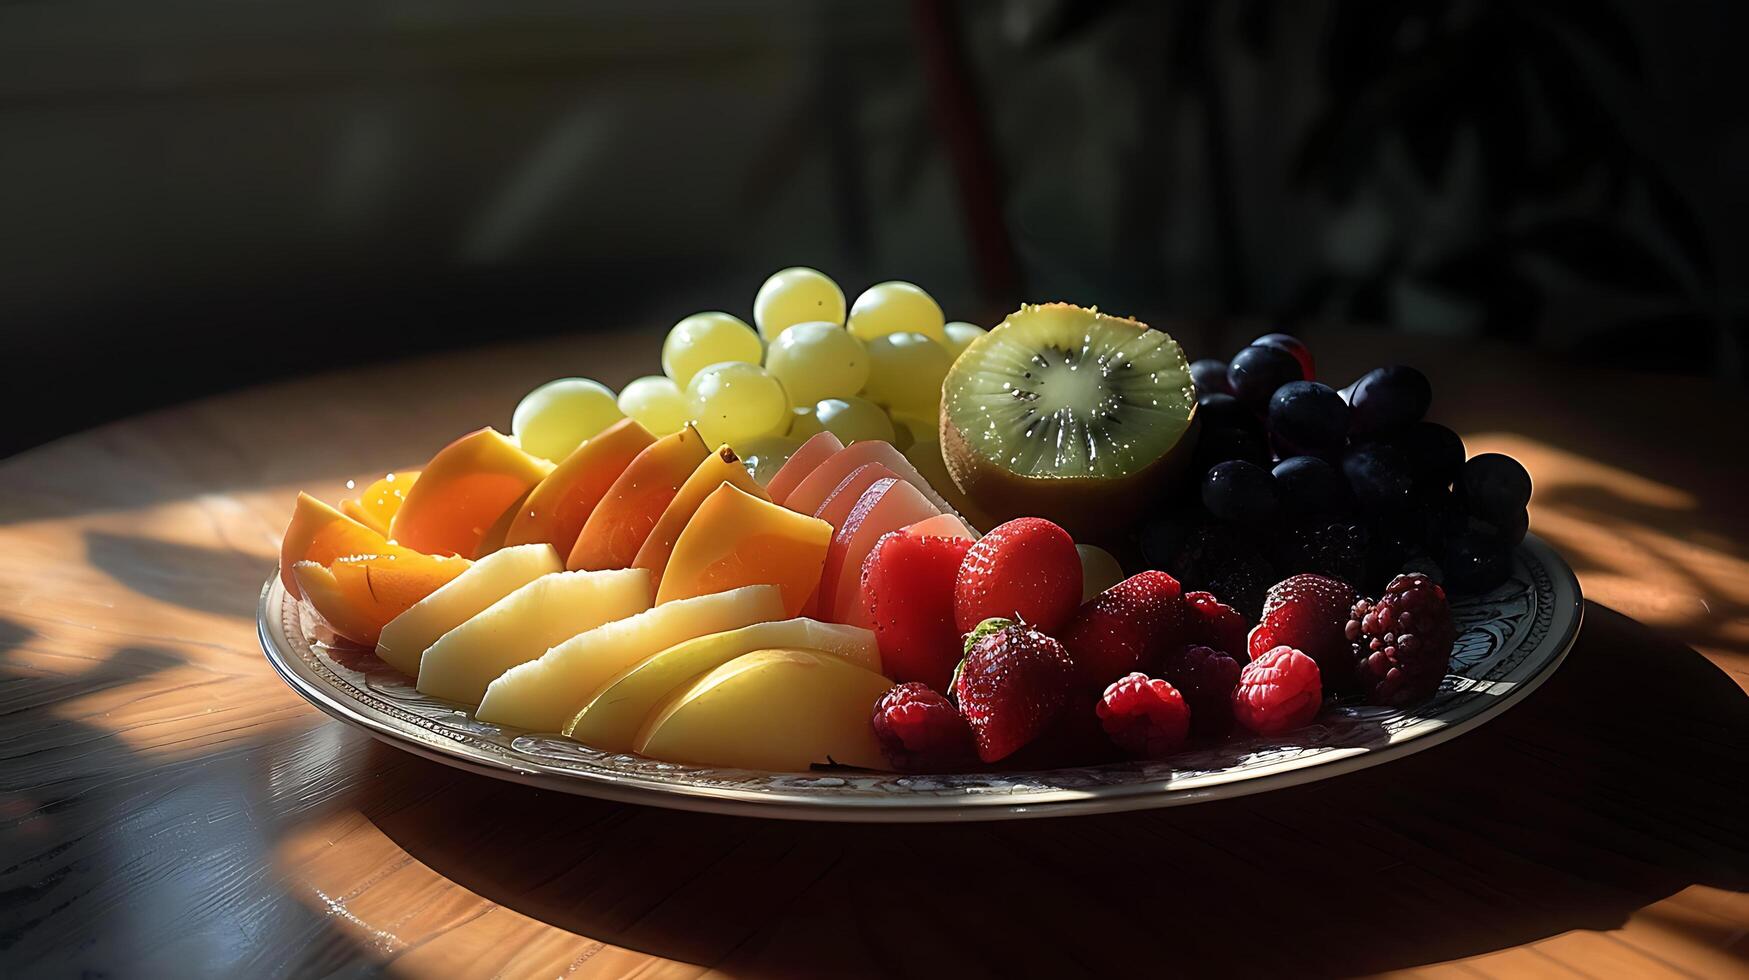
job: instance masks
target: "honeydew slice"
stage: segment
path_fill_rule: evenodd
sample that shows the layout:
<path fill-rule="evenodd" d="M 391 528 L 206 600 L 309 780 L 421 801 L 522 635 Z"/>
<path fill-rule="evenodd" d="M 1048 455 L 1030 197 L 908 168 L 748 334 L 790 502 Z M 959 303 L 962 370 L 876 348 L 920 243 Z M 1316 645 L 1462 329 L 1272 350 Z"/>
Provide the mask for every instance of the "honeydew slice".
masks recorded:
<path fill-rule="evenodd" d="M 893 685 L 889 679 L 833 656 L 805 650 L 775 649 L 746 654 L 716 668 L 676 694 L 640 732 L 635 749 L 650 758 L 708 766 L 791 772 L 807 771 L 812 764 L 833 763 L 875 769 L 888 768 L 869 721 L 874 703 Z"/>
<path fill-rule="evenodd" d="M 554 572 L 528 583 L 442 636 L 423 654 L 417 684 L 419 692 L 471 705 L 479 703 L 490 684 L 508 669 L 539 657 L 556 644 L 608 622 L 620 620 L 652 608 L 653 585 L 647 569 L 628 569 L 587 572 Z"/>
<path fill-rule="evenodd" d="M 606 751 L 621 752 L 632 750 L 638 732 L 653 711 L 671 694 L 700 675 L 749 652 L 780 647 L 807 649 L 833 655 L 875 673 L 882 672 L 876 636 L 867 629 L 798 618 L 754 625 L 731 631 L 699 637 L 666 649 L 627 669 L 601 687 L 563 731 L 578 741 Z"/>
<path fill-rule="evenodd" d="M 549 649 L 537 659 L 511 668 L 489 685 L 476 713 L 478 720 L 535 731 L 557 732 L 576 714 L 601 685 L 634 664 L 676 644 L 698 637 L 785 618 L 780 592 L 774 585 L 758 585 L 674 602 L 589 630 Z"/>
<path fill-rule="evenodd" d="M 375 649 L 379 658 L 408 676 L 418 677 L 422 655 L 438 638 L 523 586 L 547 574 L 563 570 L 563 561 L 551 545 L 532 544 L 502 549 L 476 561 L 467 570 L 388 622 L 382 630 Z"/>

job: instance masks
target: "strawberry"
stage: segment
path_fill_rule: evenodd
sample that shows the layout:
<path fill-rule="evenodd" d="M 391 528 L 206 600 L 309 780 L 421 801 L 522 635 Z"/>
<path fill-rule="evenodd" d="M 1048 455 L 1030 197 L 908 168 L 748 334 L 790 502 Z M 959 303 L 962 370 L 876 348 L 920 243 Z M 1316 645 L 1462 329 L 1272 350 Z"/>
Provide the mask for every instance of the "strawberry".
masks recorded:
<path fill-rule="evenodd" d="M 960 711 L 972 728 L 979 757 L 988 764 L 1013 754 L 1044 731 L 1066 705 L 1074 686 L 1074 663 L 1059 642 L 1027 624 L 990 620 L 978 625 L 968 640 L 968 651 L 954 678 L 954 694 Z"/>
<path fill-rule="evenodd" d="M 996 527 L 970 548 L 958 572 L 954 593 L 956 625 L 961 632 L 971 632 L 979 623 L 992 618 L 1017 619 L 1051 634 L 1067 623 L 1081 602 L 1082 572 L 1080 558 L 1070 534 L 1057 525 L 1043 518 L 1019 518 Z"/>
<path fill-rule="evenodd" d="M 1100 689 L 1133 672 L 1152 670 L 1166 654 L 1176 651 L 1183 642 L 1183 593 L 1177 580 L 1163 571 L 1145 571 L 1116 584 L 1085 603 L 1060 636 L 1076 665 L 1081 684 Z"/>
<path fill-rule="evenodd" d="M 1223 603 L 1210 592 L 1188 592 L 1184 597 L 1184 643 L 1205 646 L 1232 657 L 1242 665 L 1249 659 L 1247 651 L 1246 622 L 1237 611 Z"/>
<path fill-rule="evenodd" d="M 1269 590 L 1259 623 L 1249 634 L 1248 649 L 1253 659 L 1279 646 L 1288 646 L 1300 651 L 1317 663 L 1324 687 L 1331 689 L 1341 687 L 1352 672 L 1353 653 L 1345 629 L 1357 597 L 1353 588 L 1341 580 L 1310 573 L 1302 573 L 1279 582 Z"/>
<path fill-rule="evenodd" d="M 861 571 L 862 595 L 878 643 L 886 673 L 898 682 L 918 681 L 942 693 L 948 692 L 952 672 L 962 655 L 962 636 L 955 623 L 954 590 L 957 573 L 971 543 L 969 539 L 909 535 L 897 530 L 882 536 L 865 560 Z"/>

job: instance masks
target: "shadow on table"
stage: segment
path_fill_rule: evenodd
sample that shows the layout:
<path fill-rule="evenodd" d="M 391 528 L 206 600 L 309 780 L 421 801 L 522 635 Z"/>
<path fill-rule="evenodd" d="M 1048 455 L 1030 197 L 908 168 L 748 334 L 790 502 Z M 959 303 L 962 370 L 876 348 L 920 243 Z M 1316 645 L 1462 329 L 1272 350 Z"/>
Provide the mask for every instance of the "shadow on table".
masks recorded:
<path fill-rule="evenodd" d="M 1524 703 L 1475 732 L 1400 762 L 1303 787 L 1179 809 L 1040 821 L 964 825 L 880 826 L 786 823 L 621 806 L 523 788 L 416 762 L 453 791 L 409 807 L 399 795 L 360 801 L 368 817 L 418 860 L 484 897 L 579 934 L 681 960 L 747 973 L 1064 975 L 1190 968 L 1195 973 L 1348 974 L 1429 963 L 1506 948 L 1572 930 L 1616 927 L 1634 911 L 1695 883 L 1734 890 L 1749 888 L 1742 822 L 1728 801 L 1748 799 L 1749 696 L 1706 658 L 1606 608 L 1590 603 L 1583 633 L 1563 668 Z M 399 754 L 378 746 L 385 766 Z"/>

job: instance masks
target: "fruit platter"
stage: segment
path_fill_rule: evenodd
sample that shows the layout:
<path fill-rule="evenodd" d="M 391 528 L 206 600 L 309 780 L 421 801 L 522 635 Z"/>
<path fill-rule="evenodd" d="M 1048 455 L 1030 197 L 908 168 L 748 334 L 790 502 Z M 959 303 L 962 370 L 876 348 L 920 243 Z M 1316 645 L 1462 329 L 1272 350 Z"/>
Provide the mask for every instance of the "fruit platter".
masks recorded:
<path fill-rule="evenodd" d="M 1265 334 L 1226 359 L 1191 359 L 1165 330 L 1066 302 L 1024 306 L 990 328 L 949 321 L 927 291 L 904 281 L 875 284 L 851 301 L 816 269 L 790 268 L 760 286 L 749 322 L 723 311 L 689 315 L 666 334 L 659 371 L 614 389 L 584 377 L 544 382 L 507 410 L 508 432 L 486 424 L 438 448 L 418 470 L 391 472 L 332 501 L 300 493 L 257 618 L 264 651 L 286 682 L 321 709 L 400 748 L 498 778 L 641 804 L 802 819 L 964 820 L 1157 807 L 1270 790 L 1388 761 L 1463 733 L 1521 700 L 1555 669 L 1579 630 L 1581 597 L 1570 568 L 1528 528 L 1532 475 L 1501 453 L 1468 454 L 1460 436 L 1434 419 L 1432 384 L 1411 365 L 1383 365 L 1340 387 L 1321 381 L 1312 349 L 1289 334 Z"/>

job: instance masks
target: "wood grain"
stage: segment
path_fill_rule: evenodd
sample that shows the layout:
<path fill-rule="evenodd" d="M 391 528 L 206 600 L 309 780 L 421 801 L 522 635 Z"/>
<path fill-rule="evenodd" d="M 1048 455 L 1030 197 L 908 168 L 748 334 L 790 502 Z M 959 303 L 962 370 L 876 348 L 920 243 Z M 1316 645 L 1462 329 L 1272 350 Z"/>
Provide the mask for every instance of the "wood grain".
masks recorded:
<path fill-rule="evenodd" d="M 113 424 L 0 462 L 0 976 L 258 976 L 387 973 L 448 976 L 1335 975 L 1395 971 L 1428 976 L 1739 976 L 1749 974 L 1749 765 L 1749 529 L 1739 487 L 1744 446 L 1699 442 L 1695 418 L 1743 419 L 1743 393 L 1548 366 L 1517 352 L 1331 332 L 1311 338 L 1332 378 L 1390 359 L 1433 366 L 1439 416 L 1481 450 L 1518 454 L 1538 481 L 1532 524 L 1574 563 L 1589 599 L 1585 629 L 1565 667 L 1524 703 L 1478 731 L 1395 764 L 1280 793 L 1165 811 L 1011 824 L 896 827 L 772 823 L 607 804 L 472 777 L 386 748 L 312 710 L 274 676 L 257 648 L 251 614 L 297 488 L 335 500 L 346 483 L 417 463 L 460 431 L 507 420 L 517 396 L 555 373 L 585 373 L 618 384 L 654 365 L 659 335 L 606 335 L 424 359 L 259 388 Z M 1187 348 L 1220 350 L 1239 338 L 1188 327 Z"/>

